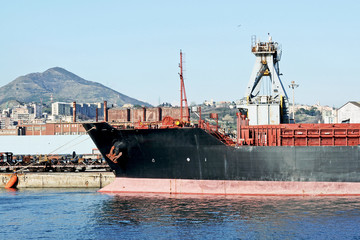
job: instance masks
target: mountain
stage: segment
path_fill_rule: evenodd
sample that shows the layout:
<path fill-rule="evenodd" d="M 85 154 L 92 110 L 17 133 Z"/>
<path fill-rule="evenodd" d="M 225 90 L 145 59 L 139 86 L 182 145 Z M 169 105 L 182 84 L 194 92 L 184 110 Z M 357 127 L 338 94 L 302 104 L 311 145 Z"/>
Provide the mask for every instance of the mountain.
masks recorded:
<path fill-rule="evenodd" d="M 126 103 L 129 103 L 134 105 L 149 106 L 151 105 L 149 104 L 127 96 L 103 85 L 102 84 L 86 80 L 60 67 L 54 67 L 56 68 L 51 68 L 42 73 L 33 73 L 23 76 L 17 78 L 8 84 L 0 88 L 0 105 L 15 100 L 21 102 L 37 102 L 50 103 L 52 95 L 54 102 L 71 102 L 75 101 L 79 103 L 89 103 L 102 102 L 105 100 L 110 104 L 121 106 Z"/>

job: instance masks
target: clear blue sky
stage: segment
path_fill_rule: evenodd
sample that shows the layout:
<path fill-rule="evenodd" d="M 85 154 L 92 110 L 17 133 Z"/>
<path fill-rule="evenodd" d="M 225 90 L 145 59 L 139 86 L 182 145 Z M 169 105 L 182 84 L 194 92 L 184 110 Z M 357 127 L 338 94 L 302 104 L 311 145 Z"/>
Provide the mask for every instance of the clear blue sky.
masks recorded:
<path fill-rule="evenodd" d="M 273 40 L 282 44 L 283 52 L 280 67 L 282 74 L 282 79 L 290 98 L 292 95 L 288 86 L 292 80 L 300 84 L 295 93 L 296 102 L 311 104 L 319 102 L 323 105 L 339 107 L 351 100 L 360 101 L 359 57 L 360 53 L 360 1 L 189 1 L 92 1 L 44 0 L 20 1 L 15 0 L 0 2 L 0 86 L 5 85 L 19 76 L 34 72 L 42 72 L 52 67 L 62 67 L 85 79 L 101 83 L 131 97 L 157 105 L 159 101 L 164 102 L 179 103 L 179 50 L 183 49 L 185 64 L 185 85 L 189 102 L 201 103 L 205 100 L 230 101 L 242 98 L 251 73 L 255 58 L 250 50 L 252 34 L 263 40 L 267 40 L 267 33 L 271 33 Z"/>

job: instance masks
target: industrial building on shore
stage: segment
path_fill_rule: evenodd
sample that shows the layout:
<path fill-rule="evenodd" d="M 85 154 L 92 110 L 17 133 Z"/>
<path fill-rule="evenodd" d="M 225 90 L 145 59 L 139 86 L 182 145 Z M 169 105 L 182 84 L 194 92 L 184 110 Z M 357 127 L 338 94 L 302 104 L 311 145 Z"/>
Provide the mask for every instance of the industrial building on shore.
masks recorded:
<path fill-rule="evenodd" d="M 180 115 L 180 108 L 168 106 L 158 107 L 135 107 L 131 105 L 125 105 L 122 107 L 108 108 L 105 100 L 103 103 L 81 103 L 71 102 L 73 103 L 58 102 L 52 103 L 51 114 L 44 114 L 41 105 L 32 103 L 14 107 L 12 109 L 8 108 L 3 110 L 0 119 L 0 135 L 79 135 L 86 134 L 81 122 L 88 121 L 107 121 L 113 124 L 120 124 L 127 126 L 141 123 L 142 122 L 153 122 L 162 121 L 166 116 L 170 116 L 175 119 L 178 119 Z M 360 102 L 354 101 L 349 101 L 338 109 L 318 104 L 312 106 L 304 105 L 295 105 L 294 111 L 301 109 L 316 109 L 321 112 L 322 123 L 360 123 Z M 214 101 L 210 106 L 206 100 L 203 105 L 208 107 L 217 108 L 233 108 L 233 104 L 224 104 L 224 101 L 217 105 Z"/>

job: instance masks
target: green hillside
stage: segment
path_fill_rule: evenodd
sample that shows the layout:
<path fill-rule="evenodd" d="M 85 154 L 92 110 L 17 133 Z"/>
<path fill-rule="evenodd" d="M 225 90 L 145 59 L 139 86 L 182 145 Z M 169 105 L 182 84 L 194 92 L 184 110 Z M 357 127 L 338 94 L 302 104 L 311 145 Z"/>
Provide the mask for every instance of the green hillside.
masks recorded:
<path fill-rule="evenodd" d="M 0 88 L 0 105 L 4 107 L 7 103 L 15 101 L 28 103 L 29 102 L 39 102 L 41 101 L 46 104 L 49 104 L 52 96 L 54 102 L 70 102 L 75 101 L 81 103 L 88 103 L 101 102 L 105 100 L 110 104 L 121 106 L 126 103 L 137 105 L 150 106 L 150 104 L 143 102 L 125 95 L 103 85 L 92 81 L 88 81 L 62 68 L 57 67 L 51 68 L 41 73 L 33 73 L 23 76 L 17 78 L 8 84 Z"/>

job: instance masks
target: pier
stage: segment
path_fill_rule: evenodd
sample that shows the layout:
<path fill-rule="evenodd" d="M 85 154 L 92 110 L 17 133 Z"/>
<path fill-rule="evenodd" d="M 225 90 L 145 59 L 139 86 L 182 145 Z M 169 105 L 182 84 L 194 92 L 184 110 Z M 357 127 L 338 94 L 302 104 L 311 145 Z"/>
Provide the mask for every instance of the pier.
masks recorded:
<path fill-rule="evenodd" d="M 111 172 L 89 172 L 61 173 L 49 172 L 31 173 L 33 172 L 19 173 L 17 174 L 18 178 L 17 188 L 21 189 L 22 188 L 101 188 L 109 184 L 114 181 L 115 175 Z M 13 173 L 0 173 L 0 187 L 4 188 L 6 184 L 10 179 Z"/>

